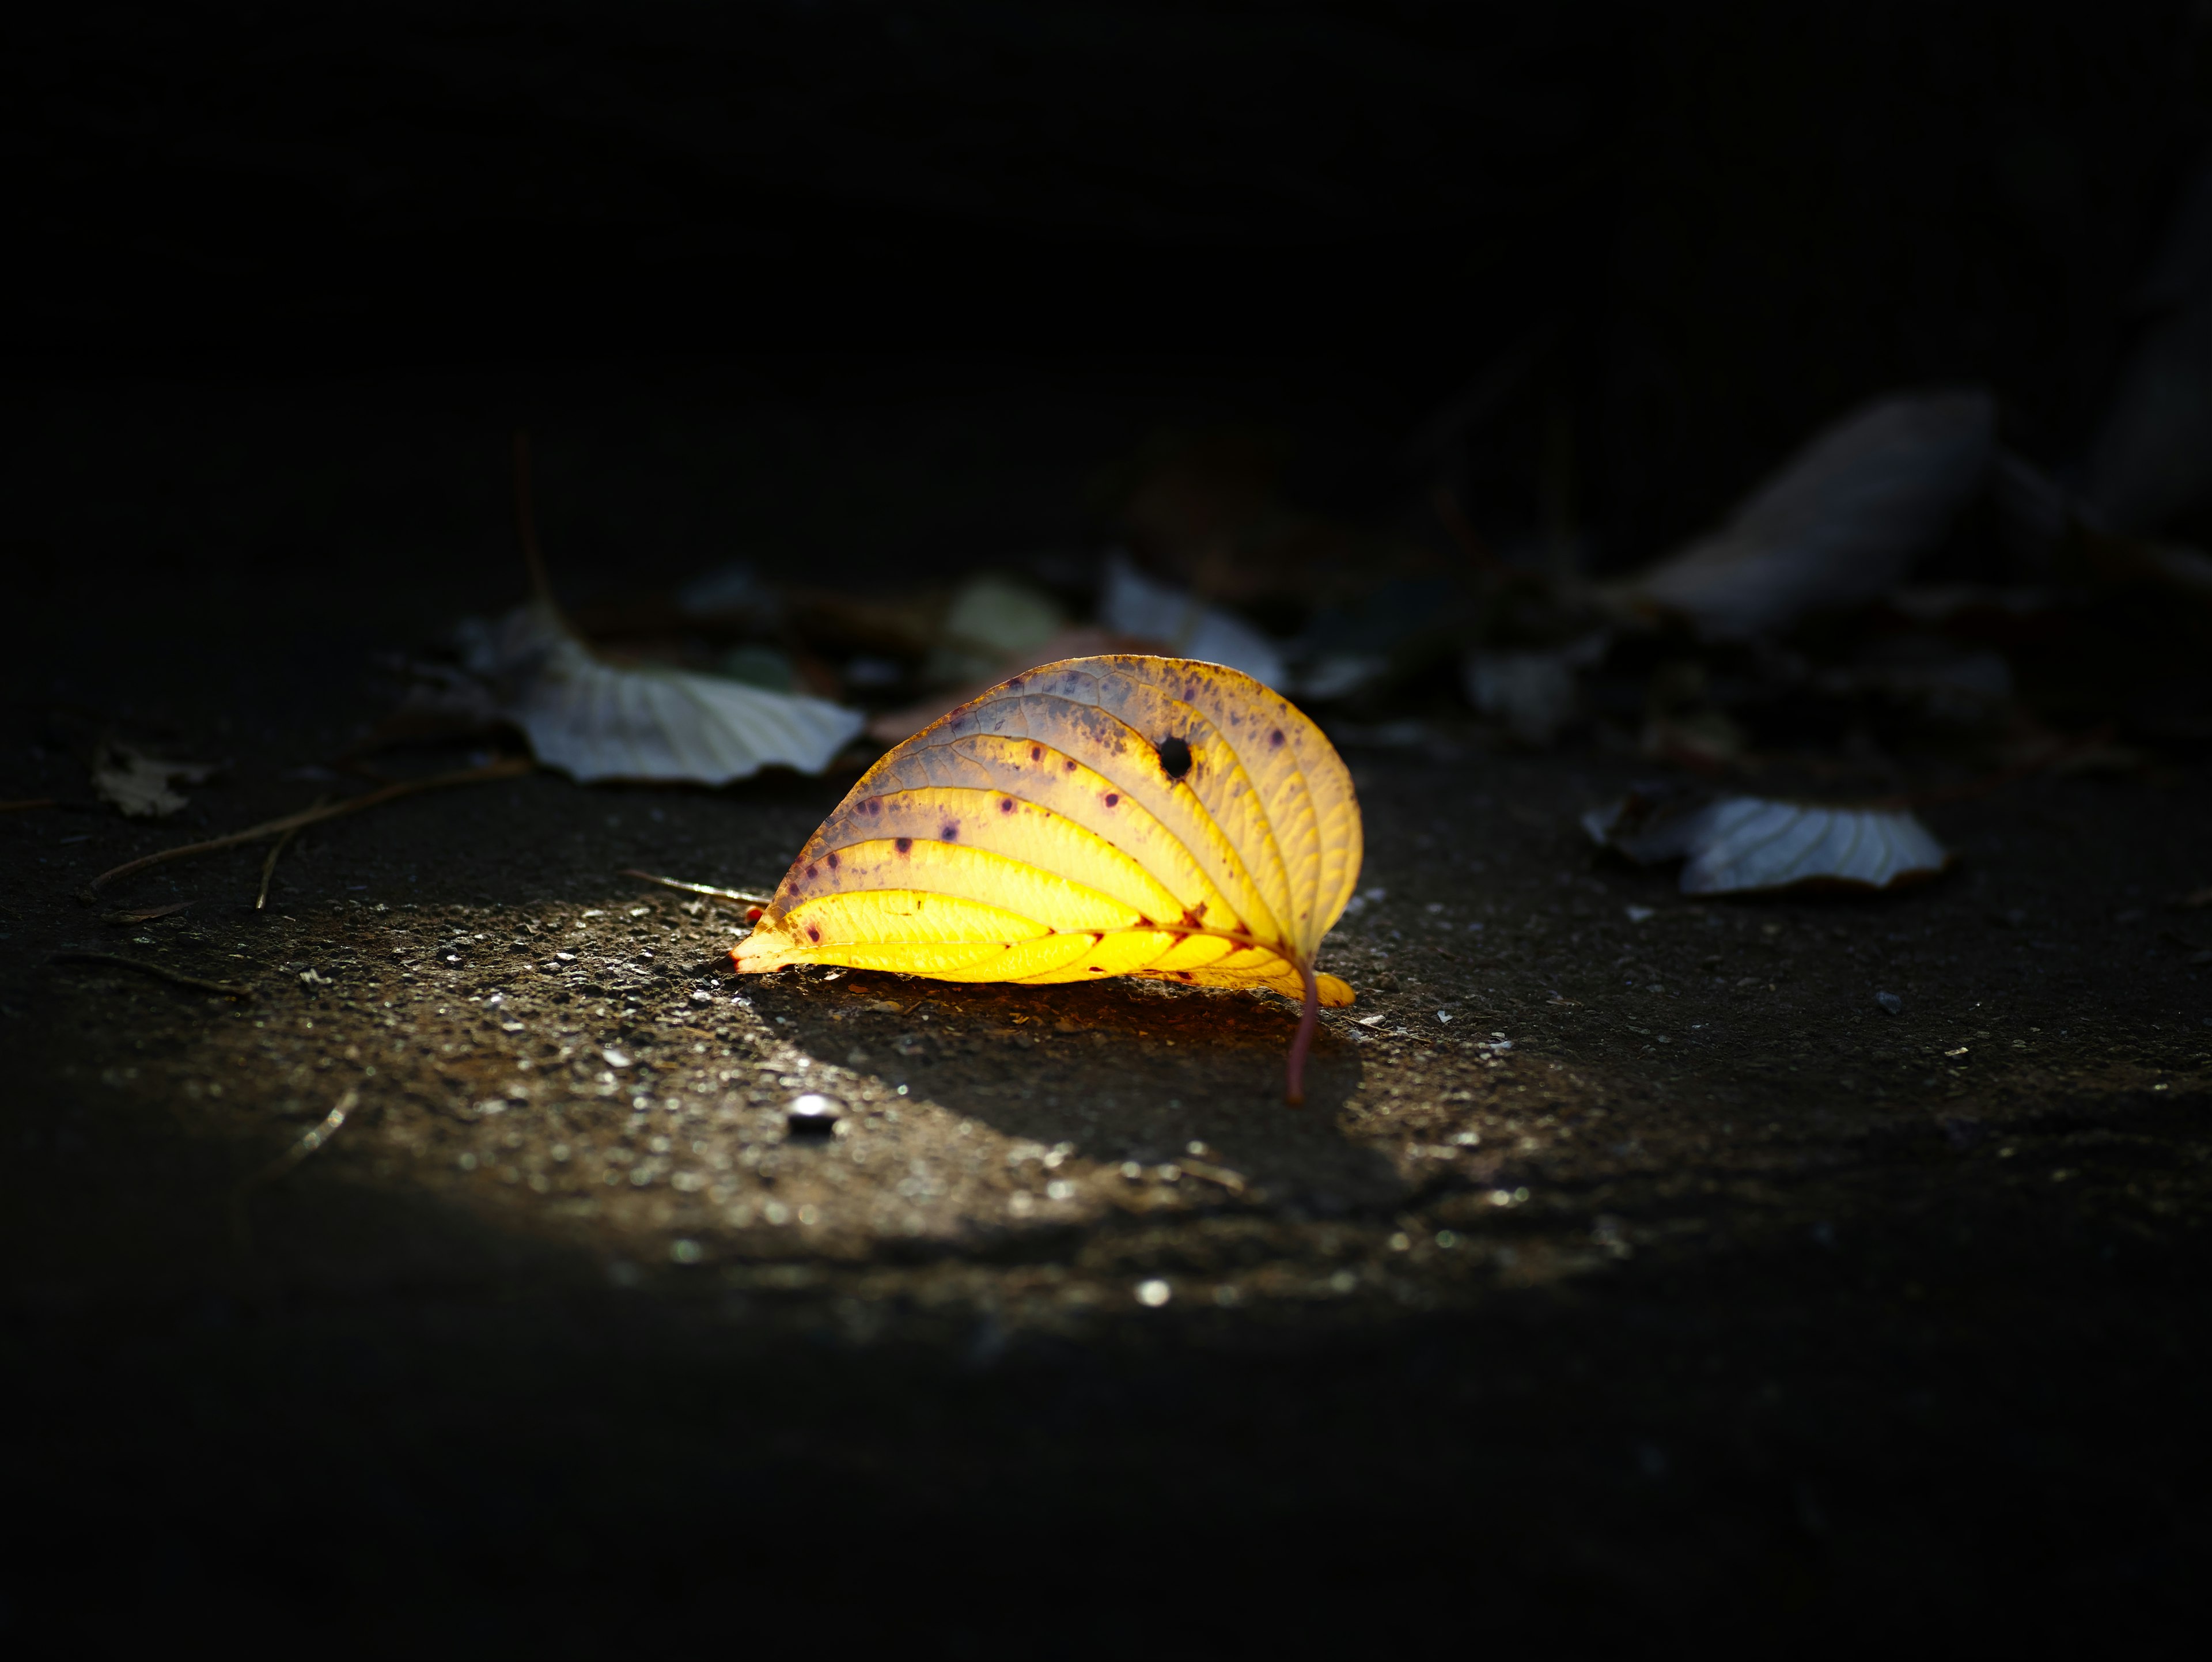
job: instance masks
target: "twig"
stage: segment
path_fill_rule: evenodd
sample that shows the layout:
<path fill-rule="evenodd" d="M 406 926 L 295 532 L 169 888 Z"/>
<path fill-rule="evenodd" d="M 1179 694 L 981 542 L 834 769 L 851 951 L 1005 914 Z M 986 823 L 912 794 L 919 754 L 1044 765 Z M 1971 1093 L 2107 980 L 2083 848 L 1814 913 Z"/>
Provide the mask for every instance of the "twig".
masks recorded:
<path fill-rule="evenodd" d="M 54 953 L 51 961 L 97 964 L 132 969 L 185 987 L 244 1000 L 255 996 L 252 988 L 194 977 L 152 962 L 105 953 L 70 950 Z"/>
<path fill-rule="evenodd" d="M 158 906 L 117 910 L 102 914 L 100 921 L 109 924 L 124 925 L 141 923 L 183 912 L 197 903 L 191 901 L 184 901 Z"/>
<path fill-rule="evenodd" d="M 282 833 L 269 852 L 264 865 L 255 904 L 256 911 L 265 909 L 265 904 L 276 867 L 282 853 L 298 833 L 301 827 L 294 826 Z M 319 799 L 313 806 L 318 808 L 326 806 L 330 799 L 326 796 Z"/>
<path fill-rule="evenodd" d="M 231 1199 L 234 1237 L 241 1249 L 248 1245 L 250 1234 L 244 1202 L 253 1189 L 277 1179 L 326 1144 L 343 1126 L 358 1100 L 356 1091 L 349 1088 L 325 1118 L 282 1154 L 240 1182 L 233 1190 Z"/>
<path fill-rule="evenodd" d="M 309 809 L 222 837 L 151 854 L 97 875 L 80 892 L 80 898 L 89 901 L 106 885 L 167 861 L 224 849 L 356 812 L 421 791 L 516 776 L 531 770 L 536 764 L 528 758 L 514 758 L 479 768 L 402 782 L 361 796 Z"/>
<path fill-rule="evenodd" d="M 624 868 L 619 874 L 629 876 L 666 888 L 754 905 L 764 906 L 772 903 L 774 897 L 769 893 L 731 889 L 672 879 L 631 868 Z"/>
<path fill-rule="evenodd" d="M 14 801 L 0 801 L 0 813 L 5 813 L 57 807 L 60 805 L 56 799 L 28 799 Z"/>

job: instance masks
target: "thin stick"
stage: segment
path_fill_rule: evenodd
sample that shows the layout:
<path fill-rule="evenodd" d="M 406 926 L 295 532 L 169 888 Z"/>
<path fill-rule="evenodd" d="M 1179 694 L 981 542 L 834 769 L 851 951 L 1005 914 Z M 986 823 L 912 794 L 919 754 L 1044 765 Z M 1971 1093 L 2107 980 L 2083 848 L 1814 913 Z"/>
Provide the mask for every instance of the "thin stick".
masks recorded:
<path fill-rule="evenodd" d="M 0 801 L 0 813 L 5 813 L 58 807 L 59 804 L 56 799 L 29 799 L 4 801 Z"/>
<path fill-rule="evenodd" d="M 349 1088 L 325 1117 L 281 1154 L 240 1182 L 232 1191 L 233 1229 L 241 1248 L 248 1244 L 249 1234 L 244 1202 L 253 1189 L 279 1178 L 327 1143 L 343 1125 L 349 1114 L 357 1104 L 357 1092 Z"/>
<path fill-rule="evenodd" d="M 1285 1102 L 1291 1106 L 1302 1105 L 1304 1100 L 1304 1067 L 1318 1023 L 1319 1009 L 1318 989 L 1315 971 L 1303 964 L 1299 966 L 1305 989 L 1301 1020 L 1287 1059 Z"/>
<path fill-rule="evenodd" d="M 256 911 L 265 909 L 265 904 L 276 867 L 282 853 L 298 833 L 300 827 L 295 826 L 282 834 L 270 849 L 264 865 L 255 904 Z M 327 805 L 329 798 L 319 798 L 314 807 L 319 808 Z"/>
<path fill-rule="evenodd" d="M 731 889 L 676 880 L 632 868 L 624 868 L 619 874 L 629 876 L 666 888 L 754 905 L 766 905 L 772 903 L 774 897 L 769 893 Z"/>
<path fill-rule="evenodd" d="M 101 914 L 100 922 L 114 925 L 125 925 L 141 923 L 179 913 L 191 908 L 196 902 L 184 901 L 158 906 L 118 910 Z"/>
<path fill-rule="evenodd" d="M 80 898 L 89 900 L 108 884 L 167 861 L 217 851 L 345 815 L 417 792 L 520 776 L 532 770 L 536 763 L 527 758 L 514 758 L 478 768 L 398 782 L 364 795 L 309 809 L 222 837 L 148 855 L 98 875 L 80 891 Z"/>
<path fill-rule="evenodd" d="M 104 953 L 71 950 L 54 953 L 51 961 L 84 963 L 124 967 L 159 977 L 181 986 L 248 1001 L 255 995 L 252 988 L 194 977 L 152 962 Z"/>

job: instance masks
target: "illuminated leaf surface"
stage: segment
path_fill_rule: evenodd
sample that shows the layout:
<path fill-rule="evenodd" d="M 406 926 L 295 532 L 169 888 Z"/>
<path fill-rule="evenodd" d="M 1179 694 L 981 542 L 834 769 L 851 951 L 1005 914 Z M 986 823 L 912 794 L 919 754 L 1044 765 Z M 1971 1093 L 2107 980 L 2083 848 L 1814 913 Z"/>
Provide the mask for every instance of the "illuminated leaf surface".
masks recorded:
<path fill-rule="evenodd" d="M 1323 734 L 1288 702 L 1237 670 L 1182 660 L 1116 655 L 1072 660 L 1016 676 L 899 746 L 872 767 L 808 842 L 755 931 L 732 954 L 740 971 L 763 971 L 793 964 L 835 964 L 960 980 L 1050 983 L 1133 974 L 1206 986 L 1264 987 L 1334 1006 L 1352 1002 L 1352 989 L 1313 970 L 1320 943 L 1354 891 L 1363 851 L 1360 818 L 1349 774 Z"/>

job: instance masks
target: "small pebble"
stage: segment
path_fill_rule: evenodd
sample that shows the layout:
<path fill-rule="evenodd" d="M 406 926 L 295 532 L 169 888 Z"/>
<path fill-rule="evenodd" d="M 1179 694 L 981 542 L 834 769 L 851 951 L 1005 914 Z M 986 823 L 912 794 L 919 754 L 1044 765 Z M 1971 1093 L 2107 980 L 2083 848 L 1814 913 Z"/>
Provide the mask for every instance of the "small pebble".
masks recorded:
<path fill-rule="evenodd" d="M 1901 1013 L 1904 1001 L 1897 995 L 1887 991 L 1878 991 L 1875 995 L 1875 1001 L 1879 1007 L 1890 1015 L 1896 1015 Z"/>
<path fill-rule="evenodd" d="M 787 1130 L 794 1136 L 829 1135 L 842 1115 L 842 1105 L 832 1099 L 819 1093 L 809 1093 L 796 1097 L 789 1103 L 787 1112 Z"/>

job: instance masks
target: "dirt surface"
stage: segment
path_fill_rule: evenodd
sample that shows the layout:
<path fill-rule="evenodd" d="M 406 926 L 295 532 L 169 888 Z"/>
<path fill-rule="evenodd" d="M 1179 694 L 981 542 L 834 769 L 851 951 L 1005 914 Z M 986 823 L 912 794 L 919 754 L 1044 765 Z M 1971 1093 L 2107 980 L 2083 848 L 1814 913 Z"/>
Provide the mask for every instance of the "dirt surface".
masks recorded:
<path fill-rule="evenodd" d="M 1327 1019 L 1302 1110 L 1279 1099 L 1288 1006 L 1145 985 L 1000 989 L 812 970 L 738 982 L 726 959 L 741 917 L 622 873 L 768 887 L 853 775 L 699 791 L 580 788 L 549 774 L 422 795 L 303 834 L 254 909 L 265 845 L 167 866 L 80 901 L 87 880 L 130 857 L 295 809 L 338 785 L 313 775 L 380 706 L 371 657 L 506 600 L 496 466 L 513 390 L 386 384 L 329 393 L 40 389 L 19 395 L 11 481 L 48 585 L 15 644 L 0 797 L 65 802 L 0 817 L 12 880 L 4 901 L 6 1341 L 19 1403 L 10 1479 L 48 1549 L 0 1569 L 9 1620 L 82 1595 L 74 1568 L 256 1633 L 318 1605 L 394 1637 L 425 1624 L 559 1654 L 661 1631 L 735 1632 L 800 1590 L 836 1628 L 956 1655 L 1001 1643 L 1227 1654 L 1257 1633 L 1334 1622 L 1376 1645 L 1456 1618 L 1471 1631 L 1796 1633 L 2082 1622 L 2179 1637 L 2203 1616 L 2207 1221 L 2212 1221 L 2212 911 L 2174 904 L 2212 880 L 2212 767 L 2185 758 L 2120 776 L 2042 776 L 1925 816 L 1960 858 L 1943 880 L 1897 895 L 1703 904 L 1592 849 L 1577 820 L 1651 768 L 1588 746 L 1529 758 L 1443 708 L 1414 734 L 1342 733 L 1368 826 L 1361 898 L 1323 952 L 1359 1001 Z M 1117 382 L 1066 395 L 1058 416 L 1003 392 L 756 399 L 703 439 L 687 393 L 532 393 L 549 455 L 548 541 L 580 582 L 670 571 L 715 539 L 856 544 L 860 569 L 994 555 L 1022 502 L 1072 538 L 1081 477 L 1152 395 Z M 176 819 L 139 824 L 90 802 L 84 747 L 111 729 L 228 767 Z M 715 516 L 621 540 L 608 502 L 648 521 L 684 478 L 715 481 Z M 787 1105 L 810 1092 L 839 1105 L 830 1135 L 793 1130 Z M 269 1164 L 343 1105 L 326 1147 L 272 1174 Z M 145 965 L 252 989 L 243 999 L 156 977 Z"/>

